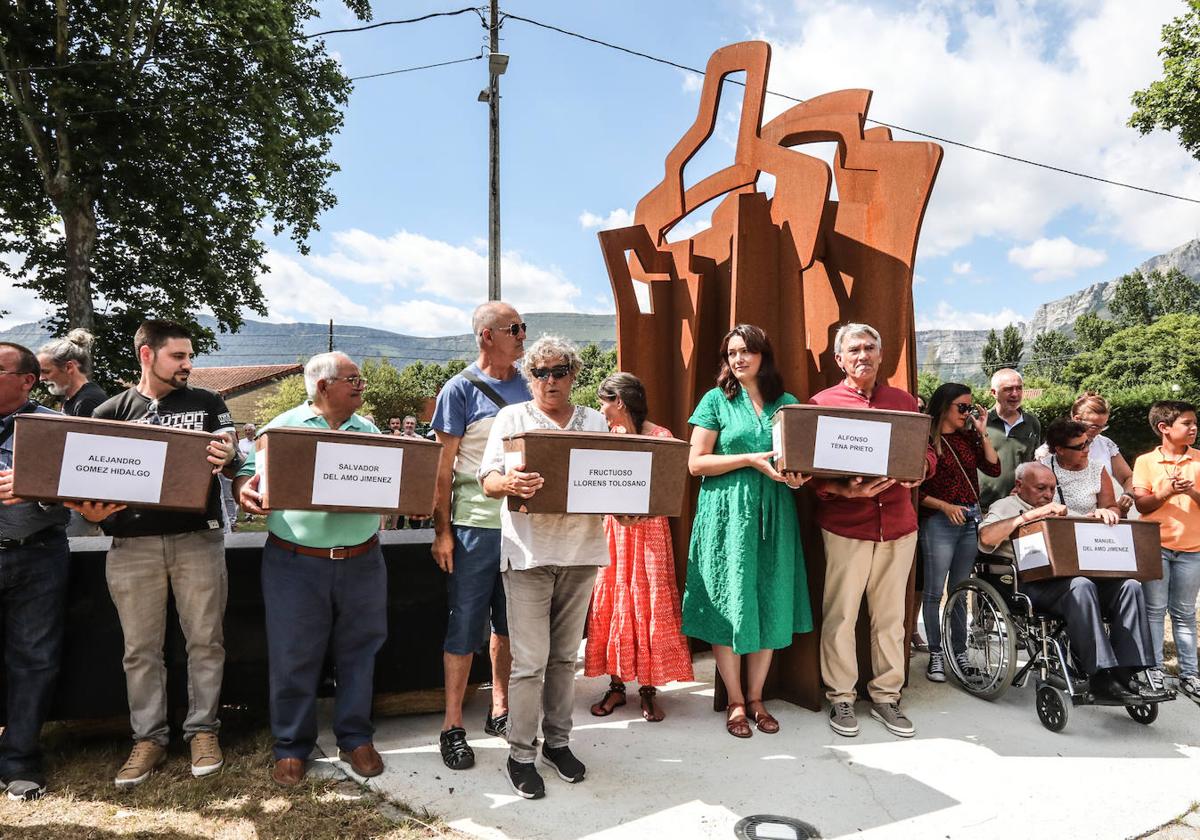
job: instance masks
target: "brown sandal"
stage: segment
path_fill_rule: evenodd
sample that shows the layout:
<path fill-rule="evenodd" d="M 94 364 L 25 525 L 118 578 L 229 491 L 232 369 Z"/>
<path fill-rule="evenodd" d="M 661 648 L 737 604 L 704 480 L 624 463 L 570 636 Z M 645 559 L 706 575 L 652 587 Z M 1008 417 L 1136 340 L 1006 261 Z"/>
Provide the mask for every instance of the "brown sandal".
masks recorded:
<path fill-rule="evenodd" d="M 739 738 L 750 738 L 753 733 L 747 719 L 744 715 L 745 709 L 745 703 L 729 703 L 726 710 L 727 715 L 726 728 L 729 734 Z M 739 709 L 743 711 L 743 716 L 736 718 L 732 715 Z"/>
<path fill-rule="evenodd" d="M 599 702 L 590 707 L 591 714 L 598 717 L 610 716 L 616 708 L 626 705 L 626 692 L 624 683 L 619 681 L 610 681 L 610 685 Z M 619 695 L 619 702 L 615 702 L 609 705 L 610 699 Z"/>
<path fill-rule="evenodd" d="M 774 734 L 779 732 L 780 727 L 778 722 L 765 708 L 762 700 L 753 700 L 746 703 L 750 710 L 750 714 L 756 725 L 759 731 L 765 734 Z"/>
<path fill-rule="evenodd" d="M 644 719 L 649 722 L 661 722 L 665 717 L 661 710 L 657 707 L 654 701 L 656 694 L 656 688 L 652 686 L 641 686 L 639 689 L 641 712 Z"/>

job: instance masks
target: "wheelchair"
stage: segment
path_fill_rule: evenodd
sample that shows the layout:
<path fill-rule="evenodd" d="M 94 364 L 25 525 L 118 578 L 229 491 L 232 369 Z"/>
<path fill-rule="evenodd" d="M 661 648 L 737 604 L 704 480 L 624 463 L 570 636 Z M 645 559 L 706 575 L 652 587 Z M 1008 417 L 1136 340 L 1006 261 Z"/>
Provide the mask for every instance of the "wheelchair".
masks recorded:
<path fill-rule="evenodd" d="M 1015 564 L 1002 558 L 981 555 L 976 561 L 973 575 L 952 588 L 941 617 L 942 637 L 948 651 L 956 649 L 951 628 L 956 610 L 965 616 L 966 636 L 965 656 L 946 655 L 946 668 L 964 691 L 986 700 L 997 700 L 1011 686 L 1022 687 L 1033 675 L 1036 688 L 1036 710 L 1043 727 L 1058 733 L 1066 727 L 1071 707 L 1090 705 L 1124 705 L 1091 695 L 1088 678 L 1072 655 L 1064 618 L 1035 610 L 1029 597 L 1020 591 Z M 1146 726 L 1158 719 L 1158 701 L 1148 701 L 1124 706 L 1130 718 Z"/>

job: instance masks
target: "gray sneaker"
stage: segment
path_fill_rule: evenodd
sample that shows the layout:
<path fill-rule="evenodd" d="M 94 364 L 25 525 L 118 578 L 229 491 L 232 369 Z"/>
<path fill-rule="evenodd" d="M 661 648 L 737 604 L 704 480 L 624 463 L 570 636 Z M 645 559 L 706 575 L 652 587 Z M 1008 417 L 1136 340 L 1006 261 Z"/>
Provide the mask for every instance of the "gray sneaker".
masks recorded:
<path fill-rule="evenodd" d="M 913 724 L 901 711 L 898 703 L 878 703 L 872 705 L 871 716 L 882 723 L 893 734 L 900 737 L 912 737 L 915 732 Z"/>
<path fill-rule="evenodd" d="M 1194 674 L 1182 676 L 1179 681 L 1179 691 L 1190 699 L 1197 703 L 1200 703 L 1200 677 Z"/>
<path fill-rule="evenodd" d="M 44 795 L 46 788 L 44 783 L 31 780 L 16 779 L 8 783 L 6 788 L 7 798 L 14 801 L 33 801 L 39 799 Z"/>
<path fill-rule="evenodd" d="M 844 701 L 831 704 L 829 715 L 829 724 L 831 729 L 838 734 L 847 737 L 853 737 L 859 735 L 859 725 L 854 710 L 853 704 Z"/>
<path fill-rule="evenodd" d="M 926 677 L 931 681 L 940 683 L 944 683 L 946 680 L 943 655 L 942 651 L 931 651 L 929 654 L 929 659 L 926 672 Z"/>

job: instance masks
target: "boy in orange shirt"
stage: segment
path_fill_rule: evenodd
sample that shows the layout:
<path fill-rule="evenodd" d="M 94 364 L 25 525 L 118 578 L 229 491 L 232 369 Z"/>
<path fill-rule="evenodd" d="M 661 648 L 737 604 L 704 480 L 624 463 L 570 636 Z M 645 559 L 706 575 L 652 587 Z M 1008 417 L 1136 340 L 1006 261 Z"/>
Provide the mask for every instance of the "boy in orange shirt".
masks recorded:
<path fill-rule="evenodd" d="M 1196 603 L 1200 587 L 1200 450 L 1193 448 L 1197 435 L 1197 415 L 1194 405 L 1179 401 L 1158 401 L 1149 410 L 1149 424 L 1161 437 L 1160 447 L 1137 458 L 1133 472 L 1133 489 L 1136 505 L 1144 520 L 1159 523 L 1161 536 L 1163 572 L 1161 580 L 1144 582 L 1143 588 L 1157 664 L 1161 676 L 1165 614 L 1170 612 L 1179 665 L 1179 690 L 1200 704 L 1200 677 L 1197 672 Z"/>

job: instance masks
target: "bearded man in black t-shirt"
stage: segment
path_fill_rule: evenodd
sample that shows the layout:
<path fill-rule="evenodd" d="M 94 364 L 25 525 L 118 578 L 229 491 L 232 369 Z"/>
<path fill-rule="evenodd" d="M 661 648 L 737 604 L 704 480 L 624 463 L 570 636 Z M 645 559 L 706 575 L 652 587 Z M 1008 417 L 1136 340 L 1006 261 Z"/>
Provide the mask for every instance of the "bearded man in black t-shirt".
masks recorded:
<path fill-rule="evenodd" d="M 137 385 L 99 405 L 93 418 L 144 423 L 213 433 L 206 459 L 214 466 L 205 513 L 187 513 L 148 508 L 104 506 L 89 502 L 72 505 L 91 521 L 99 521 L 113 539 L 106 566 L 107 583 L 119 615 L 124 637 L 124 658 L 134 749 L 113 780 L 120 789 L 138 785 L 165 761 L 169 734 L 165 667 L 163 653 L 168 588 L 172 590 L 186 643 L 189 707 L 183 726 L 185 740 L 190 743 L 192 776 L 200 777 L 219 771 L 224 763 L 217 737 L 219 698 L 224 665 L 223 618 L 228 594 L 220 490 L 214 475 L 223 471 L 231 478 L 237 467 L 236 435 L 229 411 L 219 394 L 187 386 L 193 355 L 190 333 L 182 326 L 169 321 L 144 321 L 134 337 L 142 372 Z"/>

